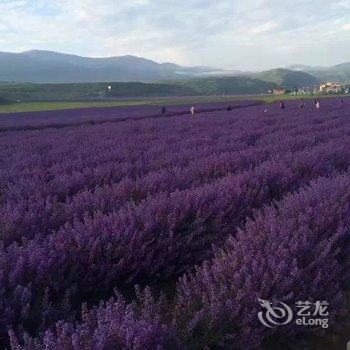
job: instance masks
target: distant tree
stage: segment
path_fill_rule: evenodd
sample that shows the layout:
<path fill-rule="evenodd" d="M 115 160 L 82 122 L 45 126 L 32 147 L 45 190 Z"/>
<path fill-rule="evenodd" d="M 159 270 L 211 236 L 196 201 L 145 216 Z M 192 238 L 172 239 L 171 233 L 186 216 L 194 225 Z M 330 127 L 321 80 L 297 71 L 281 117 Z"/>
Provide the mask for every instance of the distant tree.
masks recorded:
<path fill-rule="evenodd" d="M 0 96 L 0 105 L 2 105 L 10 103 L 10 101 Z"/>

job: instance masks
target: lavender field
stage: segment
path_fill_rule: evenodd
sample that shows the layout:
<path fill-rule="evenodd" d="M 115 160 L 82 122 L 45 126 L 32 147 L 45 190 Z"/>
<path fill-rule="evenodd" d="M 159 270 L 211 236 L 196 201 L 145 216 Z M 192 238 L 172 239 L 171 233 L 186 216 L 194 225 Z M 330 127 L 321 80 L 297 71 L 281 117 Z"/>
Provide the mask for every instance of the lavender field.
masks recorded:
<path fill-rule="evenodd" d="M 196 117 L 188 116 L 188 106 L 173 106 L 163 117 L 156 106 L 92 110 L 13 114 L 0 116 L 0 347 L 21 350 L 56 349 L 94 350 L 125 349 L 302 349 L 305 344 L 316 349 L 320 342 L 335 342 L 349 334 L 350 278 L 350 98 L 341 103 L 335 98 L 322 100 L 320 110 L 307 101 L 305 109 L 299 109 L 296 101 L 288 101 L 284 112 L 275 103 L 264 113 L 264 106 L 254 102 L 234 102 L 232 112 L 226 111 L 227 103 L 198 105 Z M 257 317 L 262 309 L 258 299 L 284 302 L 292 306 L 299 301 L 329 301 L 329 328 L 298 326 L 292 323 L 273 328 L 265 327 Z"/>
<path fill-rule="evenodd" d="M 4 113 L 0 114 L 0 131 L 4 131 L 35 130 L 50 127 L 60 128 L 70 126 L 91 125 L 100 124 L 106 122 L 118 122 L 132 119 L 139 120 L 160 117 L 160 106 L 152 105 L 139 105 L 141 106 L 127 107 L 87 108 L 79 109 L 32 112 L 10 113 Z M 221 111 L 227 109 L 227 103 L 221 103 L 199 103 L 193 104 L 199 112 L 208 112 Z M 189 113 L 189 109 L 192 105 L 172 105 L 167 108 L 166 116 L 171 116 L 184 115 Z M 233 109 L 252 106 L 262 104 L 258 101 L 236 101 L 230 104 Z"/>

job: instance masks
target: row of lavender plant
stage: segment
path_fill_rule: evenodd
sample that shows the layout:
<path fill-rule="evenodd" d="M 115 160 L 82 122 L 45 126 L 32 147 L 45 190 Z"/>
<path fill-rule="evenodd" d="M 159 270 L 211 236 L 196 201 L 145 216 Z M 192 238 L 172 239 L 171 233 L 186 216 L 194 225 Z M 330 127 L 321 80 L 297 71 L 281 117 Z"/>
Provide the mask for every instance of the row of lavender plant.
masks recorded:
<path fill-rule="evenodd" d="M 10 171 L 5 165 L 2 172 L 7 175 L 3 181 L 12 174 L 16 173 L 16 179 L 12 180 L 10 184 L 6 183 L 7 187 L 3 192 L 2 201 L 8 206 L 2 209 L 3 223 L 3 229 L 5 232 L 16 226 L 17 231 L 22 231 L 25 227 L 18 225 L 18 220 L 13 220 L 16 216 L 21 219 L 28 220 L 32 218 L 30 206 L 35 206 L 34 211 L 38 210 L 37 204 L 42 204 L 38 207 L 46 212 L 53 208 L 55 203 L 64 202 L 67 194 L 67 200 L 74 196 L 74 193 L 80 191 L 90 184 L 89 189 L 98 191 L 102 184 L 109 183 L 107 173 L 115 180 L 121 180 L 128 174 L 125 181 L 130 182 L 130 174 L 134 165 L 129 162 L 125 163 L 120 163 L 110 162 L 112 169 L 105 164 L 101 165 L 101 172 L 96 169 L 92 170 L 94 163 L 90 166 L 92 160 L 89 160 L 89 167 L 84 161 L 84 157 L 80 156 L 84 151 L 79 148 L 76 152 L 68 157 L 60 167 L 55 166 L 49 171 L 48 177 L 44 176 L 46 163 L 38 167 L 34 165 L 31 158 L 27 159 L 26 157 L 22 160 L 26 165 L 25 171 L 18 169 L 17 163 L 22 164 L 21 162 L 11 162 L 16 165 Z M 180 169 L 173 167 L 173 164 L 181 164 L 180 159 L 183 161 L 183 152 L 177 152 L 181 154 L 165 168 L 161 167 L 162 173 L 166 172 L 170 175 L 173 172 L 177 170 L 186 174 L 186 167 L 190 169 L 193 166 L 198 168 L 199 174 L 201 173 L 201 162 L 206 165 L 207 159 L 212 161 L 217 152 L 223 152 L 225 145 L 220 144 L 219 148 L 212 146 L 207 147 L 208 152 L 204 155 L 195 151 L 190 153 L 192 161 Z M 274 142 L 277 143 L 282 136 L 275 132 L 270 134 L 264 129 L 265 135 L 258 140 L 256 144 L 263 145 L 270 145 Z M 57 154 L 52 155 L 45 153 L 42 157 L 46 159 L 64 159 L 62 154 Z M 155 165 L 152 161 L 152 157 L 147 158 L 148 171 L 153 175 Z M 339 124 L 333 121 L 321 127 L 329 133 L 329 129 Z M 246 149 L 248 153 L 252 148 L 257 156 L 260 148 L 251 146 Z M 20 175 L 27 172 L 31 174 L 29 180 L 25 175 L 23 182 Z M 305 135 L 309 132 L 310 138 L 315 134 L 315 130 L 312 134 L 307 128 L 302 131 Z M 10 215 L 12 224 L 6 224 L 6 215 Z M 77 153 L 79 155 L 83 163 L 76 164 Z M 96 158 L 96 162 L 101 161 L 101 154 L 97 153 Z M 300 131 L 295 129 L 291 137 L 297 136 Z M 76 170 L 80 167 L 81 171 L 68 170 L 73 164 Z M 33 168 L 37 168 L 37 178 L 33 172 Z M 146 169 L 143 165 L 142 172 L 148 174 Z M 242 139 L 240 138 L 240 142 L 236 144 L 238 150 Z M 344 122 L 344 133 L 348 131 Z M 22 147 L 17 153 L 22 154 Z M 26 192 L 28 193 L 28 198 L 24 197 Z M 263 154 L 261 160 L 264 160 L 265 155 Z M 268 143 L 263 141 L 267 137 Z M 218 166 L 214 159 L 214 166 Z M 198 181 L 195 176 L 193 181 Z M 164 153 L 169 154 L 168 149 Z M 256 158 L 251 162 L 257 162 Z M 247 165 L 249 159 L 245 159 Z M 187 174 L 193 174 L 190 170 Z M 38 220 L 32 220 L 34 224 Z M 339 138 L 339 134 L 334 136 Z M 320 134 L 319 139 L 323 139 Z M 228 145 L 229 149 L 233 145 Z M 123 164 L 128 166 L 123 168 Z M 61 194 L 63 198 L 59 200 Z M 14 214 L 9 213 L 9 209 Z M 251 134 L 246 136 L 250 138 Z M 268 152 L 267 149 L 262 152 Z M 210 163 L 207 167 L 210 169 Z M 162 151 L 161 156 L 164 157 Z M 227 165 L 227 169 L 231 171 Z M 24 219 L 27 215 L 28 219 Z M 61 220 L 65 220 L 62 216 Z"/>
<path fill-rule="evenodd" d="M 1 296 L 2 332 L 4 337 L 8 327 L 23 328 L 34 334 L 58 319 L 69 319 L 84 301 L 94 302 L 110 295 L 114 287 L 121 287 L 138 283 L 155 282 L 172 278 L 211 256 L 211 243 L 219 244 L 252 214 L 253 210 L 306 184 L 314 178 L 339 170 L 346 170 L 350 163 L 350 145 L 347 137 L 309 150 L 286 154 L 236 176 L 230 175 L 211 184 L 190 190 L 159 194 L 135 206 L 129 205 L 117 212 L 106 216 L 98 215 L 62 229 L 56 234 L 45 237 L 39 235 L 22 246 L 13 245 L 1 250 L 0 259 Z"/>
<path fill-rule="evenodd" d="M 330 305 L 329 312 L 330 332 L 335 329 L 342 329 L 349 319 L 346 315 L 346 307 L 350 301 L 345 298 L 349 291 L 350 193 L 350 173 L 316 181 L 299 193 L 288 196 L 276 206 L 270 207 L 261 212 L 236 235 L 229 238 L 225 250 L 218 250 L 214 260 L 199 267 L 195 273 L 183 277 L 178 288 L 176 307 L 176 322 L 186 340 L 190 343 L 194 341 L 198 347 L 231 344 L 235 344 L 243 349 L 258 348 L 272 339 L 281 342 L 280 346 L 291 345 L 295 340 L 307 337 L 307 333 L 316 330 L 298 326 L 294 323 L 281 328 L 269 329 L 259 322 L 257 316 L 261 308 L 258 298 L 274 301 L 282 301 L 292 306 L 299 301 L 328 301 Z M 322 335 L 326 331 L 320 328 L 317 334 Z"/>
<path fill-rule="evenodd" d="M 243 113 L 234 118 L 223 117 L 213 118 L 200 118 L 201 122 L 191 120 L 185 123 L 180 117 L 173 122 L 136 123 L 133 127 L 133 123 L 125 123 L 121 126 L 115 127 L 108 125 L 108 128 L 82 128 L 67 130 L 61 133 L 57 133 L 50 131 L 46 133 L 8 133 L 6 137 L 0 138 L 5 141 L 1 144 L 5 160 L 11 161 L 17 167 L 12 171 L 6 167 L 6 162 L 1 166 L 9 172 L 7 179 L 16 174 L 21 174 L 20 166 L 29 165 L 25 162 L 21 163 L 18 158 L 18 152 L 25 159 L 29 158 L 32 162 L 30 170 L 32 175 L 37 165 L 47 169 L 63 158 L 71 155 L 76 158 L 76 162 L 63 164 L 70 169 L 80 170 L 80 168 L 89 165 L 94 166 L 107 162 L 112 152 L 114 162 L 124 159 L 134 161 L 143 154 L 137 146 L 147 146 L 144 142 L 152 137 L 154 146 L 163 150 L 164 146 L 172 147 L 173 151 L 181 152 L 189 146 L 196 147 L 206 145 L 213 146 L 213 136 L 217 135 L 221 136 L 225 135 L 230 137 L 231 142 L 236 140 L 242 143 L 249 141 L 248 136 L 245 140 L 242 136 L 248 133 L 249 137 L 259 137 L 264 133 L 264 121 L 259 117 L 249 118 Z M 286 131 L 292 130 L 293 126 L 288 124 L 282 117 L 282 122 Z M 121 147 L 126 149 L 119 157 L 115 150 Z M 278 118 L 267 120 L 270 122 L 278 120 L 277 128 L 281 122 Z M 164 149 L 163 155 L 172 156 L 167 153 L 172 149 Z M 81 158 L 89 159 L 89 163 L 82 163 Z M 60 166 L 52 169 L 60 174 Z M 251 129 L 255 130 L 258 134 L 249 134 Z M 306 127 L 309 119 L 301 123 Z M 237 131 L 242 135 L 237 140 Z M 197 140 L 192 137 L 197 134 Z M 94 149 L 92 154 L 91 150 L 92 144 Z M 54 147 L 57 143 L 61 147 Z M 294 121 L 298 120 L 298 125 L 300 122 L 297 117 Z M 40 158 L 38 153 L 43 154 Z M 136 146 L 135 150 L 132 146 Z"/>
<path fill-rule="evenodd" d="M 32 139 L 28 133 L 9 134 L 7 138 L 1 138 L 8 149 L 4 151 L 0 176 L 0 180 L 6 190 L 7 182 L 16 179 L 14 193 L 21 198 L 29 191 L 37 193 L 38 189 L 34 184 L 27 183 L 29 179 L 38 178 L 37 182 L 42 182 L 47 186 L 58 187 L 62 192 L 65 187 L 63 182 L 74 184 L 79 181 L 78 176 L 82 178 L 84 184 L 90 180 L 105 182 L 111 177 L 116 181 L 124 176 L 136 176 L 145 172 L 175 165 L 184 165 L 195 157 L 207 156 L 215 152 L 244 149 L 252 135 L 247 131 L 244 136 L 234 127 L 235 121 L 230 121 L 226 125 L 226 134 L 221 132 L 217 137 L 216 124 L 203 135 L 202 128 L 192 126 L 184 130 L 179 121 L 177 125 L 165 124 L 162 128 L 149 126 L 149 129 L 138 134 L 138 127 L 127 131 L 131 123 L 125 123 L 124 128 L 119 129 L 111 126 L 103 127 L 72 129 L 68 131 L 68 137 L 62 132 L 35 133 Z M 260 125 L 255 125 L 252 129 L 260 130 Z M 178 127 L 172 131 L 171 126 Z M 193 149 L 197 149 L 194 155 Z"/>
<path fill-rule="evenodd" d="M 58 319 L 75 319 L 75 312 L 84 300 L 94 302 L 108 297 L 115 285 L 122 287 L 134 284 L 171 278 L 211 255 L 210 243 L 220 243 L 252 214 L 253 210 L 306 184 L 315 177 L 348 168 L 348 115 L 329 109 L 329 115 L 317 115 L 313 112 L 278 115 L 274 112 L 266 115 L 232 114 L 203 115 L 197 119 L 172 118 L 166 121 L 150 121 L 119 123 L 118 128 L 111 124 L 97 127 L 84 127 L 55 131 L 4 133 L 0 138 L 0 144 L 4 147 L 3 170 L 0 184 L 3 191 L 0 201 L 6 203 L 20 201 L 38 188 L 38 199 L 58 194 L 58 204 L 69 203 L 70 199 L 102 187 L 116 186 L 126 176 L 119 172 L 118 166 L 125 164 L 131 159 L 138 164 L 135 173 L 130 166 L 131 182 L 151 178 L 159 171 L 165 171 L 169 180 L 174 163 L 179 162 L 181 166 L 179 176 L 196 165 L 202 167 L 223 150 L 227 150 L 234 169 L 237 165 L 230 157 L 257 148 L 271 147 L 272 156 L 262 153 L 264 163 L 259 166 L 259 161 L 249 170 L 237 167 L 237 175 L 231 174 L 217 181 L 225 172 L 218 176 L 207 173 L 208 178 L 192 181 L 189 177 L 189 186 L 176 184 L 171 188 L 154 188 L 127 204 L 128 194 L 114 207 L 81 221 L 69 223 L 55 234 L 46 237 L 33 231 L 36 236 L 32 241 L 24 240 L 22 248 L 14 244 L 0 252 L 3 264 L 2 317 L 0 321 L 2 335 L 12 323 L 19 334 L 25 329 L 32 334 L 37 334 Z M 297 138 L 285 158 L 281 156 L 283 145 L 281 140 L 287 135 Z M 310 143 L 315 149 L 297 153 L 293 164 L 295 152 L 308 145 L 308 140 L 299 138 L 303 132 L 313 134 Z M 85 181 L 79 180 L 79 170 L 89 167 Z M 56 173 L 62 174 L 61 181 L 53 182 L 48 188 L 46 183 L 56 178 Z M 17 236 L 26 236 L 20 228 Z M 50 273 L 57 273 L 57 282 Z M 99 166 L 98 173 L 94 172 L 94 166 Z M 29 179 L 34 172 L 38 178 Z M 321 142 L 329 142 L 325 145 L 316 146 Z M 193 174 L 202 174 L 202 168 Z M 25 141 L 23 146 L 17 145 L 20 141 Z M 130 256 L 132 251 L 137 253 L 135 257 Z M 44 172 L 49 164 L 50 172 Z M 116 168 L 104 170 L 110 165 Z M 54 188 L 53 183 L 64 190 Z M 19 176 L 19 181 L 10 177 Z M 331 140 L 338 136 L 338 141 Z"/>
<path fill-rule="evenodd" d="M 145 117 L 146 116 L 154 116 L 159 115 L 161 109 L 157 106 L 151 105 L 139 105 L 141 106 L 125 107 L 95 108 L 34 112 L 28 112 L 4 114 L 0 114 L 0 131 L 13 130 L 54 127 L 71 126 L 78 125 L 85 122 L 102 122 L 106 120 L 131 120 Z M 198 111 L 218 110 L 223 109 L 230 105 L 235 109 L 241 110 L 247 107 L 255 113 L 261 112 L 266 108 L 258 101 L 230 101 L 232 102 L 210 103 L 199 103 L 194 105 Z M 350 99 L 345 99 L 341 107 L 335 108 L 336 100 L 332 99 L 322 99 L 322 113 L 332 114 L 336 110 L 342 110 L 346 111 L 350 104 Z M 314 107 L 312 101 L 307 101 L 306 108 L 302 111 L 298 110 L 298 105 L 296 101 L 286 101 L 288 111 L 305 115 L 314 112 Z M 174 105 L 168 107 L 168 115 L 185 114 L 189 112 L 190 105 Z M 271 113 L 275 113 L 279 112 L 277 104 L 269 106 Z"/>
<path fill-rule="evenodd" d="M 292 323 L 279 328 L 270 329 L 260 323 L 257 316 L 261 309 L 258 298 L 274 301 L 282 301 L 291 305 L 298 301 L 306 300 L 312 302 L 319 300 L 330 301 L 329 332 L 336 324 L 339 329 L 344 323 L 345 307 L 350 302 L 347 298 L 349 275 L 350 223 L 350 173 L 318 179 L 305 189 L 297 193 L 289 195 L 275 206 L 267 207 L 246 224 L 236 236 L 230 236 L 224 249 L 217 250 L 215 259 L 198 267 L 196 271 L 181 278 L 174 303 L 167 303 L 163 300 L 155 301 L 148 289 L 138 293 L 139 303 L 127 304 L 121 295 L 89 311 L 83 308 L 83 321 L 79 324 L 59 322 L 54 331 L 47 330 L 41 339 L 35 340 L 27 336 L 21 346 L 21 339 L 11 330 L 12 350 L 68 349 L 96 349 L 119 348 L 136 350 L 225 348 L 258 349 L 268 345 L 271 338 L 281 348 L 298 344 L 310 334 L 315 334 L 315 329 L 304 328 Z M 321 336 L 328 332 L 321 328 L 316 333 Z"/>
<path fill-rule="evenodd" d="M 0 224 L 2 228 L 1 239 L 6 245 L 14 241 L 20 241 L 22 237 L 29 238 L 39 232 L 46 234 L 74 220 L 82 220 L 83 216 L 92 215 L 96 210 L 105 214 L 117 210 L 128 201 L 138 202 L 161 191 L 170 193 L 177 189 L 182 190 L 199 186 L 230 174 L 234 174 L 248 168 L 252 168 L 273 156 L 287 152 L 295 152 L 328 140 L 350 134 L 350 129 L 344 128 L 322 132 L 311 132 L 300 137 L 290 136 L 282 140 L 278 138 L 272 138 L 272 144 L 260 141 L 261 147 L 250 147 L 239 152 L 230 152 L 215 154 L 194 161 L 185 167 L 176 167 L 148 173 L 144 176 L 134 179 L 127 177 L 114 184 L 102 186 L 96 185 L 92 190 L 86 189 L 60 203 L 55 196 L 45 196 L 39 191 L 33 196 L 14 203 L 10 201 L 0 209 Z"/>
<path fill-rule="evenodd" d="M 106 302 L 101 302 L 99 306 L 89 311 L 85 306 L 82 311 L 83 323 L 76 325 L 62 321 L 56 324 L 55 331 L 46 331 L 42 339 L 34 339 L 26 335 L 19 337 L 13 330 L 9 332 L 12 350 L 37 350 L 48 349 L 63 350 L 74 349 L 78 350 L 89 349 L 99 350 L 114 349 L 153 350 L 176 350 L 185 349 L 184 344 L 180 341 L 175 332 L 175 328 L 170 324 L 168 315 L 170 315 L 169 305 L 163 297 L 156 301 L 148 288 L 143 291 L 136 287 L 137 301 L 130 304 L 119 293 L 113 298 Z M 25 345 L 23 347 L 23 337 Z"/>
<path fill-rule="evenodd" d="M 39 129 L 51 127 L 56 127 L 77 126 L 86 123 L 101 123 L 107 121 L 121 121 L 142 119 L 152 117 L 164 117 L 160 113 L 160 107 L 155 105 L 141 105 L 137 106 L 119 107 L 87 108 L 32 112 L 10 113 L 0 113 L 0 131 L 21 130 Z M 196 107 L 197 112 L 213 111 L 224 110 L 229 104 L 233 109 L 254 106 L 262 103 L 258 101 L 232 101 L 230 102 L 206 103 L 197 103 L 193 105 Z M 168 107 L 165 117 L 177 115 L 184 115 L 189 114 L 190 105 L 173 105 Z"/>

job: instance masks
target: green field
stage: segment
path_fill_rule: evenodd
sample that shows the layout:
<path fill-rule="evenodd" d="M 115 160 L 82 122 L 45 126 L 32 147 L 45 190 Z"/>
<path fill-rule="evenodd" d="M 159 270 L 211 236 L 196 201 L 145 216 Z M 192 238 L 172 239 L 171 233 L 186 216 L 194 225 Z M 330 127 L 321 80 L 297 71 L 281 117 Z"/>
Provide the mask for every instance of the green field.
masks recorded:
<path fill-rule="evenodd" d="M 33 111 L 42 111 L 55 110 L 70 109 L 87 108 L 132 106 L 149 104 L 152 105 L 159 105 L 163 104 L 168 105 L 173 105 L 190 103 L 211 102 L 221 102 L 237 100 L 258 99 L 257 96 L 204 96 L 202 97 L 188 97 L 166 98 L 159 98 L 155 99 L 150 98 L 130 99 L 107 101 L 101 101 L 93 102 L 89 101 L 85 102 L 29 102 L 5 104 L 0 105 L 0 113 L 11 113 Z"/>
<path fill-rule="evenodd" d="M 0 113 L 11 113 L 33 111 L 45 111 L 54 110 L 71 109 L 86 108 L 103 107 L 124 106 L 128 106 L 144 104 L 146 103 L 143 101 L 114 101 L 112 102 L 36 102 L 18 103 L 14 103 L 10 104 L 0 105 Z"/>
<path fill-rule="evenodd" d="M 5 104 L 0 105 L 0 113 L 10 113 L 34 111 L 44 111 L 55 110 L 103 107 L 113 107 L 132 106 L 149 104 L 154 105 L 161 105 L 159 104 L 171 105 L 191 103 L 210 102 L 225 102 L 241 100 L 259 100 L 266 103 L 272 103 L 281 100 L 297 100 L 302 97 L 290 95 L 274 96 L 276 95 L 258 95 L 252 96 L 246 95 L 248 96 L 210 96 L 188 97 L 166 98 L 160 98 L 156 99 L 152 98 L 130 99 L 109 101 L 91 102 L 93 101 L 81 102 L 29 102 Z M 312 95 L 308 96 L 303 96 L 304 99 L 308 99 L 332 97 L 337 98 L 349 96 L 350 95 L 319 95 L 315 96 Z"/>

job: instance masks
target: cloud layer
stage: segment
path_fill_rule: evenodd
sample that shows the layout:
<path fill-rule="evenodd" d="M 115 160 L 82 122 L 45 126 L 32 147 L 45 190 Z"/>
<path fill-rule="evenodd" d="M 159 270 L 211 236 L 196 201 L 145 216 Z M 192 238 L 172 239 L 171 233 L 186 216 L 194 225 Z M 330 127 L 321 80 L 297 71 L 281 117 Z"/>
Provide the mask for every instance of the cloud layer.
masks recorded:
<path fill-rule="evenodd" d="M 0 0 L 0 51 L 13 51 L 17 52 L 32 49 L 46 49 L 97 57 L 130 54 L 137 55 L 164 62 L 169 61 L 189 65 L 206 65 L 236 69 L 254 70 L 298 63 L 327 66 L 350 60 L 350 2 L 346 0 L 295 0 L 290 2 L 277 0 L 176 0 L 131 0 L 125 1 L 111 0 Z"/>

